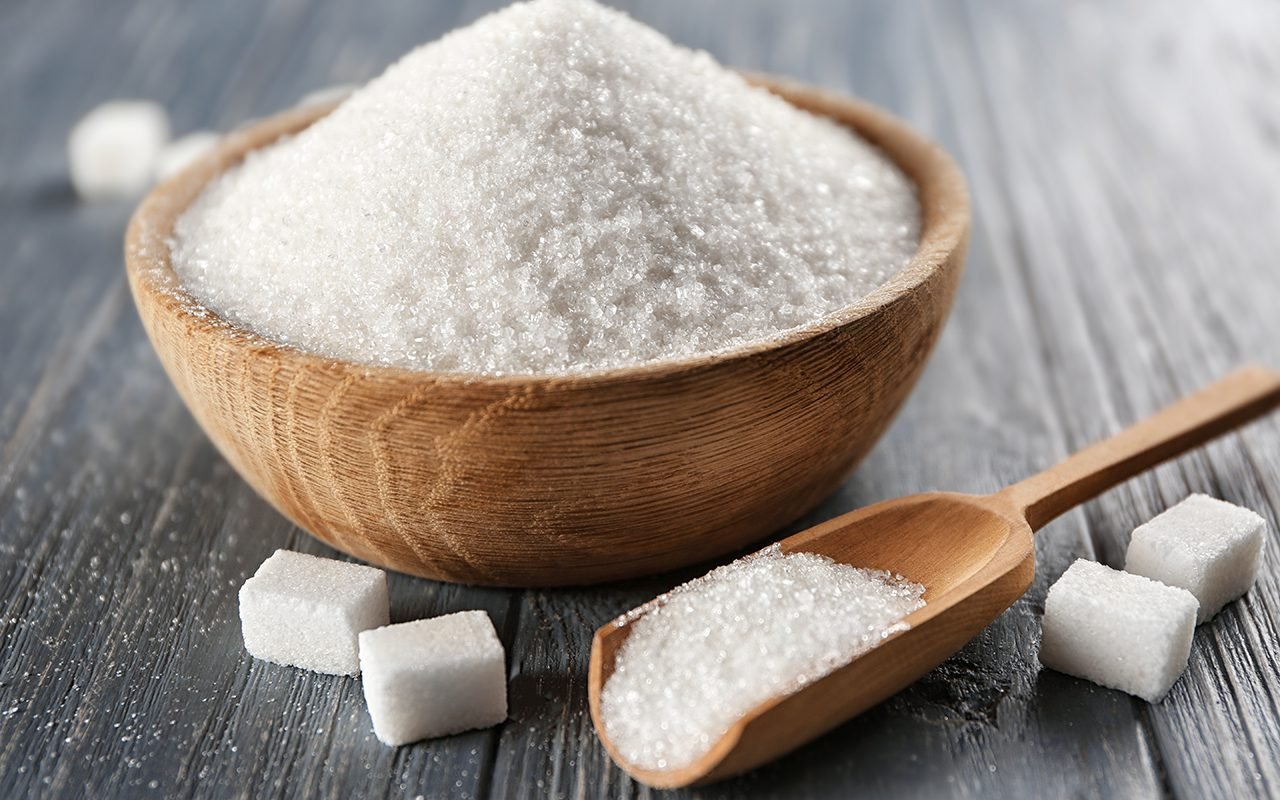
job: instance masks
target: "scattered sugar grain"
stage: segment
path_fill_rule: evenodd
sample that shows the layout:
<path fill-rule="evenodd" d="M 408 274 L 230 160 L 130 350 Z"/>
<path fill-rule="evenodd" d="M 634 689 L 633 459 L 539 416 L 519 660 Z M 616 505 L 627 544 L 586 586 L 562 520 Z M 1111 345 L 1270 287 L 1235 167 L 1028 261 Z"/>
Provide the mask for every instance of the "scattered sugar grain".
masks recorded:
<path fill-rule="evenodd" d="M 804 326 L 857 301 L 907 265 L 918 247 L 919 211 L 912 183 L 879 151 L 837 123 L 800 110 L 699 53 L 680 47 L 622 13 L 586 0 L 535 0 L 509 7 L 411 52 L 304 132 L 254 154 L 207 189 L 178 221 L 172 248 L 174 267 L 194 298 L 230 321 L 276 341 L 336 358 L 416 369 L 489 374 L 548 374 L 618 367 L 724 350 Z"/>
<path fill-rule="evenodd" d="M 349 96 L 359 88 L 359 84 L 336 84 L 309 92 L 300 99 L 297 106 L 323 105 L 342 100 Z"/>
<path fill-rule="evenodd" d="M 505 652 L 487 613 L 478 609 L 363 631 L 359 637 L 363 689 L 376 736 L 384 743 L 395 746 L 497 724 L 507 719 Z"/>
<path fill-rule="evenodd" d="M 1256 580 L 1264 543 L 1266 521 L 1255 512 L 1203 494 L 1194 494 L 1134 530 L 1127 550 L 1125 570 L 1191 591 L 1199 602 L 1198 622 L 1204 622 L 1212 618 L 1228 603 L 1246 593 Z"/>
<path fill-rule="evenodd" d="M 105 103 L 93 109 L 76 124 L 69 135 L 68 152 L 70 176 L 73 187 L 81 198 L 91 200 L 138 195 L 147 188 L 154 178 L 159 157 L 170 136 L 169 120 L 164 108 L 154 102 L 135 100 L 118 100 Z"/>
<path fill-rule="evenodd" d="M 157 165 L 157 177 L 162 180 L 172 176 L 211 150 L 221 138 L 219 134 L 209 131 L 198 131 L 186 135 L 171 142 L 160 153 Z"/>
<path fill-rule="evenodd" d="M 673 770 L 690 764 L 707 752 L 740 716 L 766 699 L 794 692 L 878 645 L 888 636 L 906 628 L 903 618 L 924 605 L 922 586 L 886 572 L 860 569 L 811 553 L 783 554 L 776 544 L 683 585 L 641 609 L 617 655 L 614 671 L 601 694 L 601 714 L 608 737 L 629 762 L 650 769 Z"/>
<path fill-rule="evenodd" d="M 324 673 L 354 675 L 360 672 L 357 635 L 362 631 L 389 623 L 389 602 L 384 571 L 375 568 L 278 549 L 239 590 L 239 603 L 245 649 L 256 658 Z"/>
<path fill-rule="evenodd" d="M 1191 592 L 1081 558 L 1074 563 L 1047 592 L 1039 658 L 1046 667 L 1159 703 L 1184 670 L 1189 657 L 1199 604 Z"/>

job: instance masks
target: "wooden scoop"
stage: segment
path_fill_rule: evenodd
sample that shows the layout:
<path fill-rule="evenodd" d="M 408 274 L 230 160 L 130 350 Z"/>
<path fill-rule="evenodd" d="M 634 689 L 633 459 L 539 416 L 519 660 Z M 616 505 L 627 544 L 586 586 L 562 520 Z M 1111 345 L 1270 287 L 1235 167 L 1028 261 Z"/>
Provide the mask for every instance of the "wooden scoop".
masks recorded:
<path fill-rule="evenodd" d="M 598 735 L 612 758 L 633 777 L 651 786 L 667 788 L 715 781 L 771 761 L 857 715 L 917 680 L 967 643 L 1026 591 L 1034 576 L 1033 532 L 1064 512 L 1124 480 L 1253 419 L 1280 405 L 1280 374 L 1260 367 L 1246 367 L 1113 437 L 1093 445 L 1049 469 L 989 496 L 927 493 L 879 503 L 833 519 L 780 541 L 782 552 L 811 551 L 854 566 L 890 570 L 926 586 L 925 606 L 904 619 L 909 628 L 821 679 L 793 693 L 767 700 L 739 718 L 705 756 L 683 768 L 663 772 L 630 764 L 607 737 L 600 710 L 600 695 L 634 620 L 607 623 L 595 633 L 589 669 L 590 709 Z"/>

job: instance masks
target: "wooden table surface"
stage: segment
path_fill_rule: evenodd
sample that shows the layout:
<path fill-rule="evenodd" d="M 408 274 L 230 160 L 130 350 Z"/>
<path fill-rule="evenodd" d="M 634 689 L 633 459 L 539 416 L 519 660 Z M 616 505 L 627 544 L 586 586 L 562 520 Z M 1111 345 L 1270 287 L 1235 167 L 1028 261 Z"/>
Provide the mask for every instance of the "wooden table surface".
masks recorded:
<path fill-rule="evenodd" d="M 195 5 L 153 0 L 8 0 L 0 5 L 0 649 L 0 796 L 632 797 L 653 795 L 610 764 L 594 736 L 585 705 L 590 631 L 612 616 L 693 573 L 589 590 L 480 590 L 391 576 L 393 620 L 482 607 L 492 614 L 508 652 L 511 716 L 503 726 L 395 750 L 373 738 L 358 680 L 316 675 L 250 660 L 241 648 L 236 589 L 276 547 L 333 554 L 270 510 L 219 457 L 169 386 L 133 312 L 121 268 L 121 236 L 132 203 L 77 204 L 67 185 L 64 149 L 67 129 L 95 103 L 124 95 L 154 98 L 170 108 L 177 131 L 231 127 L 291 104 L 308 89 L 371 77 L 408 48 L 477 17 L 496 2 L 229 0 Z M 941 141 L 960 161 L 971 183 L 976 215 L 968 271 L 946 333 L 910 403 L 869 459 L 805 525 L 882 498 L 933 488 L 986 492 L 1025 475 L 1251 359 L 1280 366 L 1280 11 L 1270 2 L 906 2 L 638 0 L 622 4 L 647 23 L 732 65 L 793 75 L 861 95 L 893 109 Z M 670 796 L 723 797 L 1243 797 L 1280 794 L 1280 548 L 1273 537 L 1258 586 L 1197 632 L 1187 673 L 1159 706 L 1037 668 L 1036 654 L 1045 588 L 1078 556 L 1120 565 L 1130 529 L 1193 490 L 1256 508 L 1275 528 L 1280 510 L 1280 417 L 1273 417 L 1122 487 L 1051 525 L 1038 536 L 1039 574 L 1029 594 L 959 654 L 897 697 L 780 762 L 732 782 Z"/>

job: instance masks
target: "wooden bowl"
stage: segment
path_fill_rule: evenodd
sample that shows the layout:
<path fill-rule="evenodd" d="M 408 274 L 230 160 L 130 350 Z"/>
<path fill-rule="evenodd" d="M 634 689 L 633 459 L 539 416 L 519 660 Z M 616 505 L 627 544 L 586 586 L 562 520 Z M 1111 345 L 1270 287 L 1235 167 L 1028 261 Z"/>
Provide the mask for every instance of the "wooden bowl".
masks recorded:
<path fill-rule="evenodd" d="M 576 375 L 495 377 L 410 371 L 335 360 L 272 343 L 224 321 L 186 294 L 171 266 L 169 242 L 176 219 L 211 180 L 240 161 L 247 152 L 307 127 L 333 106 L 292 109 L 228 137 L 216 151 L 153 190 L 134 214 L 126 237 L 126 269 L 142 322 L 172 382 L 210 438 L 244 478 L 289 519 L 332 546 L 371 563 L 433 579 L 500 586 L 542 586 L 596 583 L 673 569 L 740 549 L 795 520 L 837 487 L 883 433 L 918 377 L 947 317 L 962 267 L 970 214 L 962 175 L 942 151 L 891 116 L 866 104 L 795 83 L 755 75 L 751 78 L 799 107 L 834 118 L 882 148 L 916 183 L 924 215 L 919 251 L 908 267 L 864 299 L 817 323 L 770 341 L 719 354 Z"/>

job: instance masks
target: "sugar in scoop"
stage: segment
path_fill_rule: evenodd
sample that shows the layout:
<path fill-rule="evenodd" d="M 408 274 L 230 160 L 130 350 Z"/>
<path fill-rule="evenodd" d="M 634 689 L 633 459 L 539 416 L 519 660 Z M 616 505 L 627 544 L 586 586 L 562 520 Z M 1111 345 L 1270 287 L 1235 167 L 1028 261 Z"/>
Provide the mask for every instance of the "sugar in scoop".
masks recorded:
<path fill-rule="evenodd" d="M 609 739 L 629 763 L 648 769 L 675 770 L 695 762 L 712 747 L 738 718 L 770 698 L 789 694 L 843 666 L 903 628 L 902 619 L 923 606 L 924 587 L 886 572 L 856 568 L 813 553 L 783 554 L 777 544 L 681 586 L 634 613 L 640 614 L 617 654 L 614 669 L 600 695 L 600 716 Z"/>
<path fill-rule="evenodd" d="M 333 357 L 405 368 L 492 374 L 546 374 L 617 367 L 719 351 L 806 325 L 856 301 L 906 265 L 916 251 L 920 217 L 912 183 L 880 153 L 843 126 L 797 109 L 701 54 L 682 48 L 625 15 L 587 0 L 536 0 L 507 8 L 410 53 L 302 133 L 258 152 L 207 188 L 176 224 L 172 265 L 195 298 L 230 321 L 273 340 Z"/>

